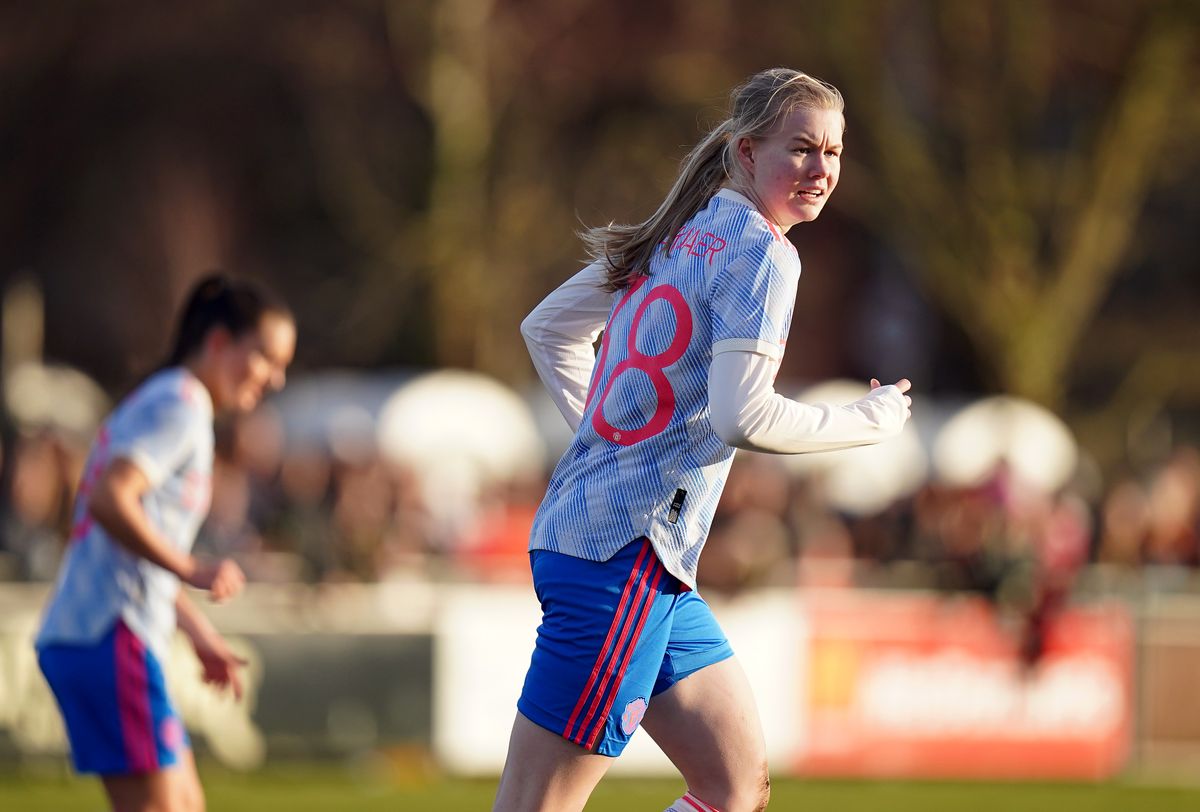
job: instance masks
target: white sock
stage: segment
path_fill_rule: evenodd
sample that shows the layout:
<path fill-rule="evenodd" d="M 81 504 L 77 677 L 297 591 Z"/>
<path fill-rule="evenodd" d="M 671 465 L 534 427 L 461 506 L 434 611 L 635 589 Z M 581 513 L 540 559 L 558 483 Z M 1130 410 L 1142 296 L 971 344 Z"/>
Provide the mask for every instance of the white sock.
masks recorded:
<path fill-rule="evenodd" d="M 692 793 L 688 792 L 682 797 L 673 802 L 664 812 L 721 812 L 717 808 L 709 805 L 697 798 Z"/>

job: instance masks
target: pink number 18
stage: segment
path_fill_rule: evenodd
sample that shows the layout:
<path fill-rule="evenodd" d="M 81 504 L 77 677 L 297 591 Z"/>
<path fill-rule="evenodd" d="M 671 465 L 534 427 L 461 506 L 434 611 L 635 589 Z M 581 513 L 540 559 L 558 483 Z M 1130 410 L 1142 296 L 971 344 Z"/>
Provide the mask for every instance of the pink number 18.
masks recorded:
<path fill-rule="evenodd" d="M 615 367 L 602 393 L 592 417 L 592 426 L 601 437 L 621 445 L 632 445 L 661 433 L 668 425 L 674 413 L 676 401 L 674 392 L 663 370 L 682 357 L 692 337 L 693 325 L 691 312 L 681 292 L 671 285 L 659 285 L 652 290 L 635 313 L 627 339 L 628 357 Z M 656 392 L 656 405 L 654 413 L 643 426 L 630 429 L 620 429 L 609 424 L 603 414 L 603 406 L 615 381 L 629 369 L 639 370 L 648 376 Z M 637 350 L 637 336 L 641 322 L 650 304 L 661 299 L 673 309 L 675 320 L 675 330 L 670 345 L 658 354 L 648 355 Z M 610 324 L 629 300 L 644 284 L 648 277 L 641 277 L 629 290 L 613 312 Z M 596 367 L 602 373 L 608 350 L 610 332 L 606 329 Z"/>

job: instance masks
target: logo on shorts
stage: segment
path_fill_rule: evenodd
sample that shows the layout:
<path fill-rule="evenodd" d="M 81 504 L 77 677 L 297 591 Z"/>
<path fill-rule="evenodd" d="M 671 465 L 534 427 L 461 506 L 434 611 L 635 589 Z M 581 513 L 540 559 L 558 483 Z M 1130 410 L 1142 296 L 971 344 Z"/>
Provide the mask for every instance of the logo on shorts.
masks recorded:
<path fill-rule="evenodd" d="M 171 752 L 175 752 L 181 749 L 184 739 L 184 732 L 183 727 L 179 719 L 173 716 L 167 718 L 162 721 L 159 727 L 159 737 L 164 746 Z"/>
<path fill-rule="evenodd" d="M 621 717 L 621 729 L 625 735 L 631 735 L 641 722 L 644 716 L 648 706 L 646 699 L 639 697 L 629 702 L 626 706 Z"/>

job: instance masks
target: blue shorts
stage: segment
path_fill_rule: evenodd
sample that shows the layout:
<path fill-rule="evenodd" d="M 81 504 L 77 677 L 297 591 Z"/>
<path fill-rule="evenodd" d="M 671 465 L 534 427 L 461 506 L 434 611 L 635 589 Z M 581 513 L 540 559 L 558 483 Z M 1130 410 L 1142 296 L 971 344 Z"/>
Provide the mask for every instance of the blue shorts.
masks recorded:
<path fill-rule="evenodd" d="M 151 773 L 174 765 L 191 745 L 181 720 L 167 694 L 163 673 L 157 659 L 121 620 L 99 643 L 80 645 L 47 645 L 38 650 L 39 664 L 59 704 L 68 734 L 74 766 L 78 772 L 110 775 Z"/>
<path fill-rule="evenodd" d="M 543 550 L 530 552 L 535 589 L 543 611 L 532 660 L 518 704 L 519 711 L 531 721 L 597 754 L 618 756 L 638 726 L 652 698 L 696 671 L 732 656 L 732 649 L 706 603 L 665 570 L 647 539 L 637 539 L 604 563 Z"/>

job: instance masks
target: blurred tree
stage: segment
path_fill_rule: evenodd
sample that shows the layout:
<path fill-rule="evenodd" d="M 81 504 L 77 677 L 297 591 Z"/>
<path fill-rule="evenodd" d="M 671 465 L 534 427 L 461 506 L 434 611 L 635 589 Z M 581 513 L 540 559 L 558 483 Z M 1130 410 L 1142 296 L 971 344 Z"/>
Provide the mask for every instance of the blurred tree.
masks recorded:
<path fill-rule="evenodd" d="M 402 192 L 384 170 L 398 145 L 371 133 L 380 117 L 348 101 L 371 99 L 380 69 L 374 6 L 325 7 L 320 17 L 304 21 L 288 39 L 311 123 L 327 206 L 353 242 L 374 259 L 378 272 L 367 279 L 361 301 L 365 316 L 383 300 L 371 292 L 390 286 L 420 293 L 434 363 L 477 368 L 513 381 L 527 377 L 528 364 L 516 325 L 536 300 L 578 266 L 562 258 L 580 250 L 572 232 L 581 225 L 579 206 L 602 208 L 614 198 L 648 211 L 670 178 L 670 161 L 663 161 L 662 144 L 695 140 L 676 113 L 702 93 L 705 103 L 738 75 L 706 49 L 733 44 L 730 0 L 661 4 L 647 8 L 631 0 L 600 5 L 583 0 L 507 3 L 496 0 L 452 0 L 428 5 L 387 1 L 381 7 L 392 67 L 403 93 L 417 105 L 430 135 L 423 154 L 402 156 L 428 166 L 427 188 L 420 200 L 399 201 Z M 653 48 L 670 31 L 667 47 Z M 658 144 L 644 140 L 657 128 Z"/>
<path fill-rule="evenodd" d="M 0 4 L 0 276 L 30 267 L 46 287 L 48 354 L 83 366 L 111 387 L 126 383 L 160 353 L 168 327 L 167 311 L 206 264 L 224 264 L 266 276 L 293 301 L 302 321 L 301 363 L 470 366 L 518 383 L 531 374 L 516 327 L 524 313 L 582 260 L 574 229 L 615 217 L 632 221 L 654 210 L 682 155 L 722 107 L 728 87 L 754 70 L 785 63 L 831 79 L 846 91 L 851 122 L 846 172 L 830 213 L 798 235 L 803 255 L 819 273 L 806 276 L 790 360 L 822 355 L 821 374 L 849 372 L 837 346 L 854 339 L 855 268 L 878 256 L 902 255 L 934 304 L 968 336 L 993 385 L 1061 408 L 1104 346 L 1103 376 L 1133 369 L 1113 401 L 1124 410 L 1142 408 L 1148 391 L 1170 398 L 1189 358 L 1178 331 L 1197 331 L 1191 316 L 1156 317 L 1173 302 L 1191 246 L 1200 103 L 1194 95 L 1198 7 L 1194 2 L 871 0 L 756 3 L 752 14 L 734 0 L 446 0 L 317 0 L 284 6 L 217 0 L 184 8 L 132 0 L 126 4 Z M 858 222 L 878 233 L 879 248 L 846 237 Z M 1174 266 L 1147 287 L 1134 264 Z M 1096 318 L 1116 298 L 1111 318 Z"/>
<path fill-rule="evenodd" d="M 1181 157 L 1172 146 L 1196 153 L 1197 6 L 1193 3 L 1028 3 L 1011 0 L 915 2 L 900 0 L 880 3 L 845 2 L 829 5 L 830 49 L 848 97 L 852 121 L 861 123 L 870 147 L 868 180 L 858 182 L 850 204 L 906 259 L 933 300 L 963 328 L 997 388 L 1062 409 L 1079 345 L 1129 254 L 1144 203 L 1162 177 L 1160 170 Z M 1162 361 L 1168 346 L 1144 346 Z"/>

